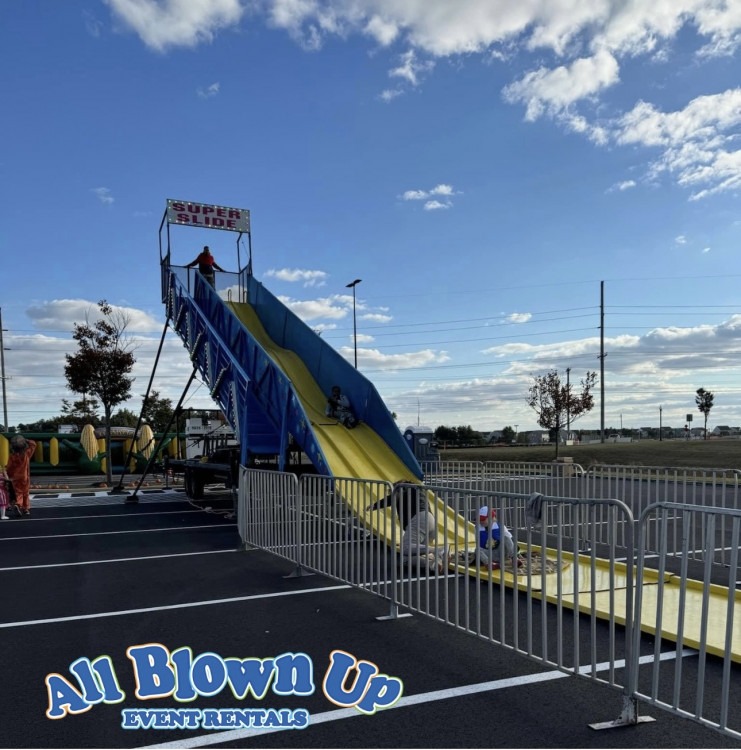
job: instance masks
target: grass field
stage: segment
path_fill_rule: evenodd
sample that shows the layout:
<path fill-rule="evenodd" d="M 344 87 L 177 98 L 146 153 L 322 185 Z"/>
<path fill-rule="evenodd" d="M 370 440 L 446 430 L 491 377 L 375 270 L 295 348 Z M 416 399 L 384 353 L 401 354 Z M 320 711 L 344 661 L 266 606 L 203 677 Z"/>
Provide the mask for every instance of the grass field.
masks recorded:
<path fill-rule="evenodd" d="M 575 462 L 586 468 L 594 464 L 611 464 L 637 466 L 680 467 L 695 467 L 741 469 L 741 440 L 731 439 L 714 439 L 706 441 L 663 440 L 644 440 L 621 444 L 610 443 L 570 446 L 560 446 L 559 457 L 571 456 Z M 441 451 L 442 461 L 528 461 L 539 462 L 552 461 L 555 457 L 555 446 L 548 445 L 540 447 L 524 447 L 514 446 L 450 449 Z"/>

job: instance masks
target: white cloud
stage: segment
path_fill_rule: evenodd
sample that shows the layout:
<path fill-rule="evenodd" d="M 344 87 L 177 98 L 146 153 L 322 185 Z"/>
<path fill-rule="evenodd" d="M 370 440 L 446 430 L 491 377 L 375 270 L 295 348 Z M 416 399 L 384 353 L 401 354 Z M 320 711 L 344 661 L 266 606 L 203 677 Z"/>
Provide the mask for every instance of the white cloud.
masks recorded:
<path fill-rule="evenodd" d="M 416 57 L 419 52 L 434 58 L 480 53 L 488 58 L 509 58 L 516 45 L 528 50 L 544 50 L 562 58 L 586 49 L 593 55 L 607 52 L 614 56 L 659 55 L 682 28 L 689 27 L 699 35 L 702 55 L 731 53 L 739 44 L 741 13 L 738 3 L 721 0 L 616 0 L 525 2 L 514 0 L 462 0 L 456 3 L 445 0 L 265 0 L 249 3 L 238 0 L 105 0 L 117 18 L 138 33 L 144 43 L 159 50 L 172 46 L 187 46 L 210 41 L 220 30 L 238 25 L 248 7 L 266 18 L 269 25 L 283 29 L 309 49 L 318 49 L 329 34 L 346 38 L 355 33 L 369 37 L 383 47 L 402 40 Z M 412 70 L 401 74 L 411 80 L 418 74 Z M 397 69 L 406 69 L 405 61 Z"/>
<path fill-rule="evenodd" d="M 82 299 L 60 299 L 48 301 L 28 307 L 26 314 L 36 328 L 41 329 L 67 330 L 71 333 L 75 324 L 83 324 L 88 320 L 93 323 L 100 318 L 98 304 Z M 149 333 L 162 330 L 162 323 L 140 309 L 110 304 L 115 313 L 120 313 L 128 318 L 127 332 L 132 333 Z"/>
<path fill-rule="evenodd" d="M 452 196 L 461 194 L 461 191 L 455 191 L 451 184 L 440 183 L 430 190 L 423 190 L 415 189 L 406 191 L 400 196 L 403 201 L 425 201 L 423 208 L 426 211 L 442 210 L 452 208 L 453 203 L 450 199 Z M 443 201 L 438 200 L 433 196 L 442 196 L 448 199 Z"/>
<path fill-rule="evenodd" d="M 110 189 L 105 187 L 98 187 L 91 190 L 97 197 L 102 204 L 108 205 L 112 204 L 115 200 L 111 193 Z"/>
<path fill-rule="evenodd" d="M 506 317 L 506 321 L 513 323 L 524 323 L 529 321 L 532 317 L 532 313 L 512 313 Z"/>
<path fill-rule="evenodd" d="M 399 28 L 396 23 L 378 15 L 373 15 L 367 23 L 364 30 L 369 35 L 375 39 L 381 46 L 385 47 L 389 45 L 397 39 L 399 35 Z"/>
<path fill-rule="evenodd" d="M 680 245 L 683 245 L 687 243 L 687 238 L 683 235 L 679 235 L 675 238 L 675 242 Z"/>
<path fill-rule="evenodd" d="M 697 97 L 689 102 L 685 108 L 671 112 L 662 112 L 650 103 L 641 102 L 614 123 L 613 140 L 620 145 L 639 145 L 660 150 L 661 154 L 650 166 L 649 175 L 656 180 L 663 174 L 672 175 L 679 185 L 695 189 L 689 199 L 697 200 L 719 192 L 738 188 L 741 184 L 741 150 L 732 151 L 727 149 L 737 136 L 736 130 L 741 123 L 741 87 L 716 94 Z"/>
<path fill-rule="evenodd" d="M 401 370 L 445 363 L 450 359 L 446 352 L 427 349 L 415 352 L 396 354 L 386 354 L 377 349 L 362 348 L 358 347 L 358 357 L 359 365 L 366 369 Z M 354 346 L 345 346 L 340 348 L 340 353 L 349 361 L 354 360 Z"/>
<path fill-rule="evenodd" d="M 620 191 L 621 192 L 633 188 L 638 184 L 633 180 L 626 180 L 613 184 L 608 190 L 608 192 Z"/>
<path fill-rule="evenodd" d="M 346 302 L 336 296 L 329 298 L 325 298 L 313 300 L 296 300 L 283 296 L 279 296 L 278 299 L 300 318 L 306 322 L 322 318 L 339 319 L 346 317 L 348 314 L 348 307 Z"/>
<path fill-rule="evenodd" d="M 393 316 L 387 314 L 379 313 L 368 313 L 358 316 L 358 320 L 381 323 L 385 323 L 389 322 L 393 320 Z"/>
<path fill-rule="evenodd" d="M 220 82 L 214 82 L 204 89 L 205 88 L 199 87 L 197 90 L 197 95 L 201 98 L 207 99 L 218 95 L 220 88 Z"/>
<path fill-rule="evenodd" d="M 430 192 L 431 195 L 441 195 L 450 196 L 454 194 L 454 191 L 451 185 L 441 183 L 432 189 Z"/>
<path fill-rule="evenodd" d="M 242 19 L 244 8 L 241 0 L 103 0 L 111 9 L 116 18 L 135 31 L 147 46 L 160 52 L 172 47 L 192 47 L 202 43 L 210 42 L 220 30 L 236 25 Z"/>
<path fill-rule="evenodd" d="M 407 190 L 402 195 L 402 199 L 407 201 L 410 200 L 422 200 L 428 198 L 430 194 L 429 192 L 421 190 Z"/>
<path fill-rule="evenodd" d="M 510 103 L 522 103 L 526 105 L 526 120 L 534 121 L 544 114 L 555 115 L 567 109 L 573 104 L 585 98 L 593 96 L 618 82 L 619 78 L 617 61 L 609 51 L 603 48 L 590 57 L 577 59 L 569 65 L 563 65 L 553 69 L 542 67 L 526 74 L 523 78 L 506 86 L 503 91 L 504 99 Z"/>
<path fill-rule="evenodd" d="M 706 254 L 710 252 L 711 248 L 710 247 L 706 247 L 701 250 L 702 254 Z"/>
<path fill-rule="evenodd" d="M 118 22 L 135 31 L 146 45 L 158 51 L 210 42 L 220 31 L 239 25 L 249 7 L 252 21 L 262 19 L 271 27 L 283 29 L 307 49 L 319 49 L 328 35 L 345 39 L 358 34 L 387 49 L 394 43 L 406 47 L 388 73 L 401 84 L 381 91 L 378 98 L 387 103 L 399 97 L 407 87 L 417 87 L 440 59 L 480 54 L 485 61 L 505 59 L 511 69 L 518 52 L 538 52 L 543 61 L 539 68 L 522 73 L 502 90 L 506 102 L 524 105 L 526 119 L 532 121 L 548 115 L 570 132 L 579 133 L 599 145 L 628 145 L 661 149 L 661 155 L 652 163 L 648 176 L 656 179 L 664 173 L 692 191 L 690 199 L 697 200 L 741 186 L 741 154 L 729 147 L 741 110 L 738 89 L 695 99 L 683 110 L 665 114 L 651 103 L 639 102 L 632 110 L 605 123 L 581 110 L 594 104 L 603 92 L 619 83 L 621 61 L 644 56 L 649 64 L 671 59 L 672 45 L 683 31 L 683 46 L 694 44 L 698 63 L 709 56 L 733 53 L 741 43 L 741 4 L 728 0 L 596 0 L 581 2 L 566 0 L 533 1 L 449 0 L 256 0 L 247 4 L 244 0 L 105 0 Z M 433 210 L 446 204 L 430 204 Z"/>
<path fill-rule="evenodd" d="M 323 271 L 303 269 L 295 269 L 286 268 L 282 269 L 271 269 L 266 272 L 265 276 L 271 278 L 275 278 L 281 281 L 290 282 L 302 282 L 304 287 L 320 287 L 325 285 L 328 274 Z"/>
<path fill-rule="evenodd" d="M 430 61 L 420 61 L 417 56 L 414 50 L 409 50 L 400 56 L 400 65 L 394 68 L 389 71 L 389 76 L 393 78 L 400 78 L 412 86 L 419 86 L 421 76 L 431 71 L 434 67 L 434 62 Z"/>
<path fill-rule="evenodd" d="M 379 96 L 380 99 L 386 102 L 389 102 L 401 95 L 403 92 L 399 89 L 384 89 Z"/>
<path fill-rule="evenodd" d="M 452 207 L 452 203 L 448 202 L 444 203 L 436 200 L 428 200 L 424 205 L 424 210 L 429 211 L 445 209 L 448 209 Z"/>

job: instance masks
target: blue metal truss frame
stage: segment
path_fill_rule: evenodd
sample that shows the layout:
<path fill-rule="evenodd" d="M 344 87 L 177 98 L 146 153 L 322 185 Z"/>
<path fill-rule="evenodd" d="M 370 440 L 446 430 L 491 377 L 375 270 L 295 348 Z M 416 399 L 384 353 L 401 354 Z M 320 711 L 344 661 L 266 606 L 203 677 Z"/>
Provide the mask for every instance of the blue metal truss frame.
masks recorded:
<path fill-rule="evenodd" d="M 247 465 L 251 451 L 248 424 L 257 408 L 273 427 L 279 438 L 279 466 L 284 469 L 290 435 L 308 456 L 319 474 L 330 475 L 328 464 L 290 380 L 253 337 L 220 296 L 198 272 L 191 273 L 194 280 L 192 292 L 165 260 L 162 264 L 164 302 L 173 328 L 183 340 L 194 366 L 199 370 L 210 391 L 211 396 L 220 406 L 240 443 L 242 465 Z"/>

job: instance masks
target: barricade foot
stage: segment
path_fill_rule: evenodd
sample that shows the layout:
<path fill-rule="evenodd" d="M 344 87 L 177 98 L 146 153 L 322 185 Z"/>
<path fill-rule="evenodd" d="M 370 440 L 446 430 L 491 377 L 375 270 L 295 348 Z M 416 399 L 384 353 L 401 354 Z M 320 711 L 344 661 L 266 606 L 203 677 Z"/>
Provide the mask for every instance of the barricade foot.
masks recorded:
<path fill-rule="evenodd" d="M 648 716 L 639 716 L 637 699 L 633 698 L 624 697 L 623 702 L 623 709 L 620 717 L 616 720 L 589 724 L 589 727 L 595 730 L 612 729 L 636 725 L 640 723 L 646 723 L 655 721 L 655 718 Z"/>
<path fill-rule="evenodd" d="M 400 614 L 399 611 L 398 605 L 394 603 L 391 603 L 390 608 L 390 613 L 387 615 L 374 618 L 379 621 L 394 620 L 399 619 L 403 617 L 410 617 L 413 615 L 410 613 L 404 613 Z"/>
<path fill-rule="evenodd" d="M 316 575 L 314 572 L 308 571 L 299 565 L 295 569 L 293 572 L 283 577 L 285 579 L 290 579 L 295 578 L 312 576 Z"/>

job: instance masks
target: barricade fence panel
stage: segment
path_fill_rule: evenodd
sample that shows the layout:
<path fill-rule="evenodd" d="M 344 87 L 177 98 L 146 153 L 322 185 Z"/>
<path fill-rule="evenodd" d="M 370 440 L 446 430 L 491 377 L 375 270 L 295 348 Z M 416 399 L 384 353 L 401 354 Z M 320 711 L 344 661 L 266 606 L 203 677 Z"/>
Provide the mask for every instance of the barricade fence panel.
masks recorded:
<path fill-rule="evenodd" d="M 604 465 L 594 465 L 587 470 L 584 490 L 590 497 L 618 497 L 630 507 L 634 517 L 638 519 L 647 507 L 657 502 L 685 503 L 697 506 L 739 509 L 739 470 L 728 469 Z M 701 548 L 702 528 L 693 528 L 694 539 L 688 553 L 692 559 L 700 559 L 697 550 Z M 714 558 L 715 564 L 726 565 L 728 558 L 728 550 L 719 547 Z M 646 543 L 656 552 L 660 541 L 655 533 L 647 536 Z M 720 523 L 726 523 L 725 519 L 721 516 Z"/>
<path fill-rule="evenodd" d="M 564 460 L 547 462 L 509 461 L 489 461 L 485 462 L 463 461 L 436 461 L 422 464 L 426 484 L 448 485 L 462 489 L 471 489 L 519 493 L 539 492 L 543 494 L 566 497 L 582 497 L 581 486 L 577 479 L 585 474 L 581 465 Z"/>
<path fill-rule="evenodd" d="M 395 597 L 400 606 L 426 615 L 556 668 L 619 686 L 618 664 L 625 665 L 625 649 L 631 644 L 619 622 L 625 622 L 624 613 L 632 608 L 632 561 L 617 563 L 618 548 L 614 534 L 599 559 L 595 548 L 588 554 L 582 554 L 581 528 L 592 528 L 598 510 L 611 514 L 614 520 L 623 515 L 628 523 L 619 524 L 632 530 L 631 514 L 621 503 L 541 496 L 538 527 L 516 521 L 527 516 L 530 496 L 514 493 L 462 491 L 447 486 L 426 486 L 426 492 L 436 500 L 431 507 L 435 527 L 444 544 L 448 565 L 424 568 L 418 559 L 411 564 L 404 564 Z M 483 507 L 494 513 L 501 538 L 493 550 L 480 547 L 481 525 L 467 520 L 477 518 Z M 511 559 L 504 539 L 508 534 L 518 555 Z M 574 522 L 585 517 L 587 524 Z M 613 593 L 605 595 L 605 589 L 610 587 Z"/>
<path fill-rule="evenodd" d="M 480 485 L 484 477 L 484 463 L 479 461 L 437 461 L 424 461 L 420 463 L 424 476 L 424 481 L 428 484 L 448 484 L 462 488 L 481 489 Z"/>
<path fill-rule="evenodd" d="M 304 474 L 301 480 L 301 519 L 303 545 L 297 560 L 301 566 L 390 599 L 390 580 L 393 574 L 393 557 L 383 538 L 394 539 L 393 519 L 385 514 L 376 534 L 371 531 L 372 506 L 387 497 L 392 490 L 388 482 L 339 478 Z"/>
<path fill-rule="evenodd" d="M 654 638 L 654 658 L 647 665 L 639 664 L 639 627 L 635 631 L 634 656 L 636 660 L 632 675 L 631 693 L 646 701 L 719 730 L 725 734 L 741 738 L 741 647 L 741 618 L 734 616 L 741 596 L 737 589 L 739 579 L 739 546 L 741 542 L 741 511 L 735 509 L 703 507 L 697 504 L 661 502 L 646 507 L 639 520 L 637 551 L 636 622 L 657 634 L 674 633 L 676 659 L 664 663 L 657 658 L 663 643 L 660 637 Z M 719 546 L 727 549 L 728 565 L 723 568 L 713 564 L 714 552 Z M 659 572 L 656 582 L 644 576 L 649 564 Z M 692 549 L 697 540 L 701 540 L 701 549 Z M 648 543 L 650 538 L 657 539 L 657 544 Z"/>
<path fill-rule="evenodd" d="M 617 499 L 560 497 L 534 491 L 527 493 L 482 490 L 442 483 L 421 485 L 305 475 L 298 481 L 292 474 L 242 469 L 239 503 L 239 530 L 243 541 L 284 557 L 299 566 L 364 589 L 390 602 L 392 616 L 401 608 L 424 615 L 557 669 L 623 689 L 623 718 L 632 714 L 639 699 L 691 718 L 733 736 L 741 738 L 741 715 L 733 709 L 741 702 L 741 617 L 735 619 L 741 538 L 741 509 L 703 504 L 701 495 L 684 504 L 665 501 L 650 503 L 634 476 L 629 479 L 638 494 L 628 498 L 643 510 L 637 523 L 627 502 Z M 623 467 L 608 467 L 601 488 L 582 479 L 582 488 L 617 489 L 629 478 Z M 687 488 L 698 479 L 676 473 L 672 479 L 675 487 Z M 733 495 L 717 494 L 715 501 L 733 503 Z M 498 539 L 487 543 L 497 521 Z M 717 489 L 733 487 L 728 477 Z M 655 478 L 640 480 L 656 489 Z M 658 487 L 663 492 L 669 487 L 661 477 Z M 676 643 L 668 651 L 665 636 Z"/>
<path fill-rule="evenodd" d="M 389 601 L 393 612 L 400 608 L 424 615 L 567 672 L 620 687 L 623 662 L 631 642 L 619 623 L 631 624 L 624 612 L 632 607 L 632 558 L 625 564 L 616 561 L 623 553 L 613 532 L 599 553 L 592 542 L 599 515 L 610 518 L 612 528 L 633 527 L 628 510 L 616 500 L 589 500 L 539 496 L 537 517 L 533 515 L 532 495 L 459 489 L 441 485 L 420 485 L 306 475 L 296 484 L 288 474 L 246 470 L 240 498 L 240 531 L 245 541 L 281 555 L 304 568 L 369 591 Z"/>
<path fill-rule="evenodd" d="M 301 547 L 300 500 L 297 477 L 293 474 L 261 470 L 241 468 L 238 504 L 238 528 L 243 544 L 255 546 L 295 562 L 297 553 Z"/>

